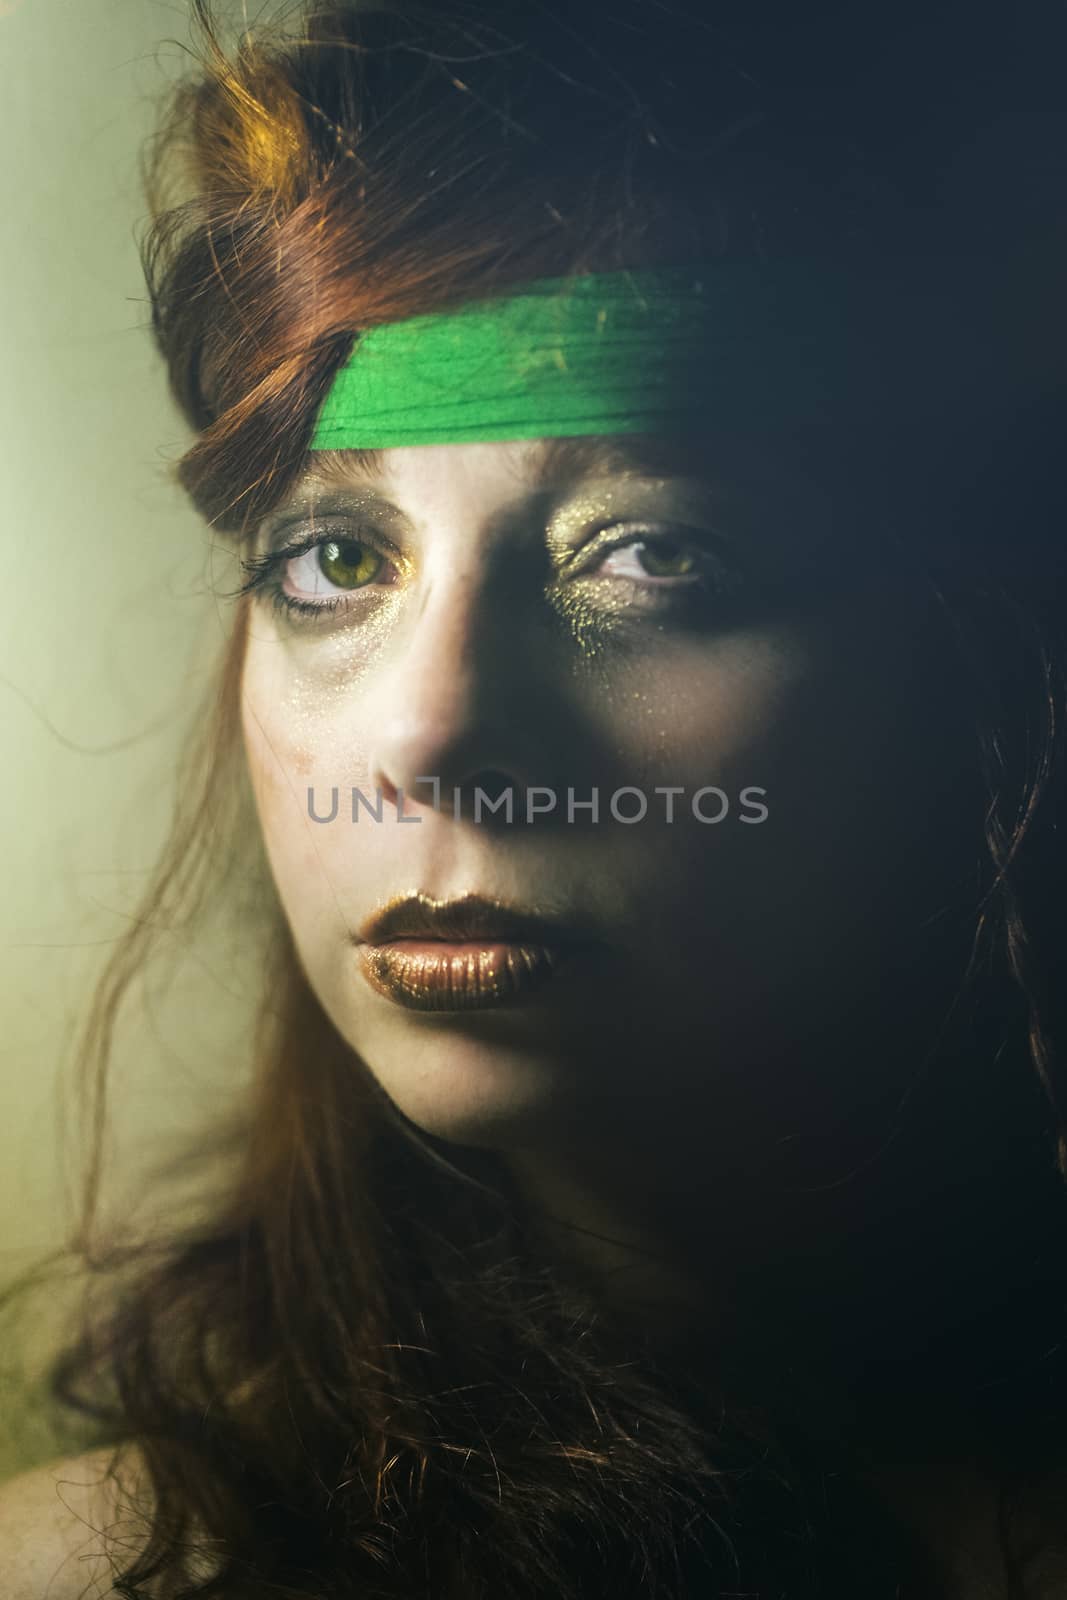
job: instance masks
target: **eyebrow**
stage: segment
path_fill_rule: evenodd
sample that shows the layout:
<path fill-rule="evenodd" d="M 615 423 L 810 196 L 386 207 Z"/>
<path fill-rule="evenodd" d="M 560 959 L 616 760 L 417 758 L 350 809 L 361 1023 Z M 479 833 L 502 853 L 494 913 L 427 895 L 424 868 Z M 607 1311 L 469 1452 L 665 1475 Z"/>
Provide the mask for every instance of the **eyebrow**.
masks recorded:
<path fill-rule="evenodd" d="M 538 461 L 532 488 L 564 487 L 593 474 L 633 473 L 647 470 L 657 474 L 694 466 L 703 456 L 695 441 L 684 435 L 657 435 L 635 434 L 568 437 L 548 439 Z M 373 488 L 381 487 L 384 475 L 382 464 L 384 449 L 354 448 L 318 451 L 294 487 L 294 499 L 310 488 L 343 488 L 361 484 Z"/>

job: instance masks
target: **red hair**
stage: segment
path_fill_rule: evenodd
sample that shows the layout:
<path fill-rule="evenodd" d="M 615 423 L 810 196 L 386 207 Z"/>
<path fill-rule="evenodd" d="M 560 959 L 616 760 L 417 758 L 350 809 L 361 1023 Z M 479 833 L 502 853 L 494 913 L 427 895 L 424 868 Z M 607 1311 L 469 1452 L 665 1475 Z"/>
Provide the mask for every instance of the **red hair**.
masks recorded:
<path fill-rule="evenodd" d="M 323 1016 L 276 903 L 253 1090 L 243 1115 L 214 1141 L 230 1160 L 211 1220 L 142 1250 L 95 1237 L 108 1056 L 122 999 L 151 952 L 158 921 L 193 916 L 241 829 L 254 829 L 238 734 L 244 618 L 240 611 L 190 763 L 175 833 L 145 898 L 150 911 L 116 949 L 83 1040 L 94 1138 L 77 1251 L 108 1292 L 54 1368 L 55 1395 L 93 1419 L 105 1441 L 138 1445 L 151 1489 L 143 1546 L 115 1579 L 119 1595 L 304 1600 L 359 1593 L 362 1600 L 681 1595 L 700 1591 L 802 1597 L 862 1590 L 868 1600 L 897 1593 L 899 1549 L 855 1499 L 826 1512 L 838 1467 L 766 1420 L 723 1410 L 597 1304 L 587 1285 L 536 1257 L 502 1167 L 492 1157 L 450 1153 L 403 1122 Z M 725 34 L 696 7 L 619 3 L 601 17 L 541 6 L 311 4 L 294 33 L 262 31 L 227 51 L 205 0 L 194 0 L 204 64 L 171 103 L 146 172 L 153 221 L 144 252 L 154 331 L 178 403 L 197 434 L 177 477 L 209 524 L 240 539 L 279 500 L 303 465 L 317 408 L 359 330 L 548 274 L 767 249 L 797 226 L 850 228 L 879 199 L 817 129 L 811 149 L 828 165 L 821 192 L 784 132 L 736 108 L 746 74 Z M 1063 625 L 1049 604 L 1042 545 L 1030 572 L 1003 604 L 974 564 L 942 585 L 1000 732 L 987 743 L 990 853 L 975 977 L 1009 1002 L 1013 1072 L 1031 1056 L 1058 1102 L 1064 936 L 1041 874 L 1062 885 L 1064 849 L 1053 823 L 1062 799 Z"/>

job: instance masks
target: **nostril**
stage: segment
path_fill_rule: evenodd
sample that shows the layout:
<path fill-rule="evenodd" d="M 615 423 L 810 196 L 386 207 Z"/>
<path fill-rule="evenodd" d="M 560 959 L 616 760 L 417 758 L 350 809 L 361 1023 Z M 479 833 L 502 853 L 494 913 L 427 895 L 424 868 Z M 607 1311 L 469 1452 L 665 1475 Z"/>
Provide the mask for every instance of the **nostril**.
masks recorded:
<path fill-rule="evenodd" d="M 378 777 L 376 786 L 387 805 L 397 805 L 399 797 L 397 788 L 385 774 L 381 773 Z"/>
<path fill-rule="evenodd" d="M 498 769 L 487 769 L 473 777 L 469 786 L 472 793 L 476 788 L 481 790 L 489 801 L 496 801 L 510 788 L 518 790 L 519 786 L 512 777 Z"/>

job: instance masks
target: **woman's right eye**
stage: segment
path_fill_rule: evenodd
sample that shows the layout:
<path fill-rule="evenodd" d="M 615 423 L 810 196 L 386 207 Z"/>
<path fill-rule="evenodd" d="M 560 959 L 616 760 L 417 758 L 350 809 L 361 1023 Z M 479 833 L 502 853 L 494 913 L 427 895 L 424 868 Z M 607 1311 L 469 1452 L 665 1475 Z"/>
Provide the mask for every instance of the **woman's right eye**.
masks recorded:
<path fill-rule="evenodd" d="M 384 555 L 369 544 L 352 538 L 329 538 L 286 562 L 284 572 L 287 584 L 303 598 L 322 597 L 335 591 L 361 588 L 374 581 L 388 564 Z"/>
<path fill-rule="evenodd" d="M 354 603 L 345 597 L 373 585 L 393 585 L 399 573 L 386 553 L 368 540 L 340 534 L 319 536 L 312 541 L 301 541 L 243 562 L 249 576 L 240 593 L 257 591 L 283 611 L 304 616 L 347 609 Z"/>

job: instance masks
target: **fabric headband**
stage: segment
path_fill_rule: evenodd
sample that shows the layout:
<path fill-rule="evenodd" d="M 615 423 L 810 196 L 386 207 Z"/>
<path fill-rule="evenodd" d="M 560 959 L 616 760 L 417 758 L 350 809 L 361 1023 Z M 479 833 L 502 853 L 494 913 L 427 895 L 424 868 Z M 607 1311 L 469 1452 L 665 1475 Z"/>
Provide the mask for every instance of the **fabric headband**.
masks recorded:
<path fill-rule="evenodd" d="M 316 450 L 679 430 L 713 414 L 735 423 L 785 411 L 795 420 L 825 415 L 829 351 L 841 344 L 832 337 L 813 346 L 811 281 L 799 296 L 761 264 L 707 263 L 699 266 L 625 270 L 528 281 L 506 295 L 370 328 L 360 334 L 321 407 L 309 448 Z M 816 303 L 832 300 L 824 276 L 818 282 Z"/>

